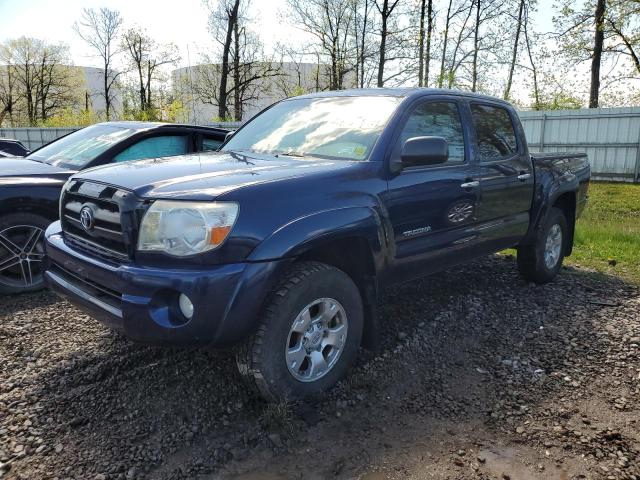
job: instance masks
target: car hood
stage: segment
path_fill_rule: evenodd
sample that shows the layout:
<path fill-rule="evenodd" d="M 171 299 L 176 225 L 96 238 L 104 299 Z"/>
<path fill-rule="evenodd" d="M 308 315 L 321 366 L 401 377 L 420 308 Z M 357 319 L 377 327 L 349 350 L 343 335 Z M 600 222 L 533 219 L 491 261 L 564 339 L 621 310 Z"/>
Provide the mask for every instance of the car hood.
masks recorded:
<path fill-rule="evenodd" d="M 12 183 L 19 180 L 19 183 L 28 183 L 32 181 L 36 183 L 48 180 L 53 180 L 57 181 L 64 180 L 75 172 L 69 170 L 43 163 L 38 162 L 21 157 L 7 157 L 5 158 L 0 158 L 0 184 Z"/>
<path fill-rule="evenodd" d="M 233 190 L 255 184 L 269 182 L 348 167 L 357 162 L 311 158 L 295 158 L 284 156 L 276 157 L 272 155 L 235 153 L 236 152 L 222 153 L 213 152 L 123 163 L 86 170 L 73 178 L 95 181 L 120 187 L 133 191 L 141 198 L 158 198 L 211 199 Z"/>

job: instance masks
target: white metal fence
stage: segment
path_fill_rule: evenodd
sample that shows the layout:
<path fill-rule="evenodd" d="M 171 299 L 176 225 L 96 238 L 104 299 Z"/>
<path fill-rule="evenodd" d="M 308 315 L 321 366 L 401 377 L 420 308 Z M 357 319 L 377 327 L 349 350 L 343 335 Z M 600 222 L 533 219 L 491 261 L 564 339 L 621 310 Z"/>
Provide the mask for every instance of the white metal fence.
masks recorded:
<path fill-rule="evenodd" d="M 623 181 L 640 183 L 640 107 L 627 108 L 567 110 L 563 111 L 522 111 L 520 115 L 529 145 L 531 151 L 552 152 L 564 151 L 577 152 L 587 152 L 592 169 L 593 178 L 604 180 Z M 74 128 L 2 128 L 0 132 L 0 137 L 13 138 L 22 141 L 29 149 L 34 149 L 74 130 Z M 232 129 L 238 128 L 240 123 L 217 123 L 208 125 Z"/>
<path fill-rule="evenodd" d="M 640 182 L 640 107 L 639 108 L 588 109 L 557 111 L 532 111 L 520 112 L 520 116 L 531 151 L 553 152 L 564 151 L 587 153 L 591 165 L 593 178 L 603 180 Z"/>

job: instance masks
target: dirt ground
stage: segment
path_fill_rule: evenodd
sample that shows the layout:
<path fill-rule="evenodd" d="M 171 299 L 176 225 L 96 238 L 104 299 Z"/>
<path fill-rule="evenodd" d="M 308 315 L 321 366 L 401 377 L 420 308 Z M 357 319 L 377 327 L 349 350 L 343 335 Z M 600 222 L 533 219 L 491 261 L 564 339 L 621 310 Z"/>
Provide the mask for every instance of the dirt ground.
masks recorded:
<path fill-rule="evenodd" d="M 242 385 L 230 352 L 154 348 L 136 345 L 111 332 L 49 293 L 0 298 L 0 475 L 3 479 L 220 479 L 232 480 L 325 479 L 561 479 L 640 479 L 640 289 L 617 278 L 566 267 L 558 279 L 547 286 L 527 285 L 518 276 L 513 258 L 495 257 L 390 290 L 379 307 L 386 339 L 379 354 L 365 352 L 348 378 L 326 395 L 300 404 L 266 405 Z"/>

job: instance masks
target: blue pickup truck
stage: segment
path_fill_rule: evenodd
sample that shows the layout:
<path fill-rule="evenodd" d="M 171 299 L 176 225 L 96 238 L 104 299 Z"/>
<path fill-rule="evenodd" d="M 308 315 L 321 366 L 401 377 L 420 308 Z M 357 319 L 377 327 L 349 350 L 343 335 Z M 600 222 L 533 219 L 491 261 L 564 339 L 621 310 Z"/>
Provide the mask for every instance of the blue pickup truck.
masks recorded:
<path fill-rule="evenodd" d="M 236 345 L 238 368 L 268 400 L 301 398 L 328 388 L 345 375 L 361 346 L 374 346 L 380 331 L 375 309 L 380 290 L 389 285 L 413 279 L 511 247 L 517 247 L 519 269 L 525 280 L 542 284 L 553 279 L 572 248 L 575 222 L 586 204 L 590 170 L 585 154 L 530 155 L 517 114 L 509 103 L 486 96 L 433 89 L 375 89 L 320 93 L 284 100 L 266 109 L 227 138 L 220 151 L 138 161 L 85 170 L 68 179 L 61 194 L 60 219 L 46 230 L 46 282 L 51 288 L 110 327 L 139 342 L 169 345 Z"/>

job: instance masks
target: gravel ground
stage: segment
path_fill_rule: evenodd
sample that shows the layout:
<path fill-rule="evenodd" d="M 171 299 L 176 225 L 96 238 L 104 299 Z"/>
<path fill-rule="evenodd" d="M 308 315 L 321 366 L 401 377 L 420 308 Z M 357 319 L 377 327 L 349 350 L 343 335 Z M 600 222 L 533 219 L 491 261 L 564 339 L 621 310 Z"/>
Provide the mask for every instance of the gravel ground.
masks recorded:
<path fill-rule="evenodd" d="M 546 286 L 527 285 L 518 277 L 513 257 L 494 257 L 388 291 L 379 311 L 386 330 L 380 354 L 365 353 L 349 377 L 330 393 L 298 405 L 266 405 L 241 384 L 231 353 L 205 350 L 175 350 L 138 346 L 111 332 L 49 293 L 0 298 L 0 477 L 11 479 L 240 479 L 247 480 L 351 478 L 378 480 L 389 478 L 460 479 L 640 479 L 640 289 L 615 278 L 566 267 L 556 281 Z"/>

